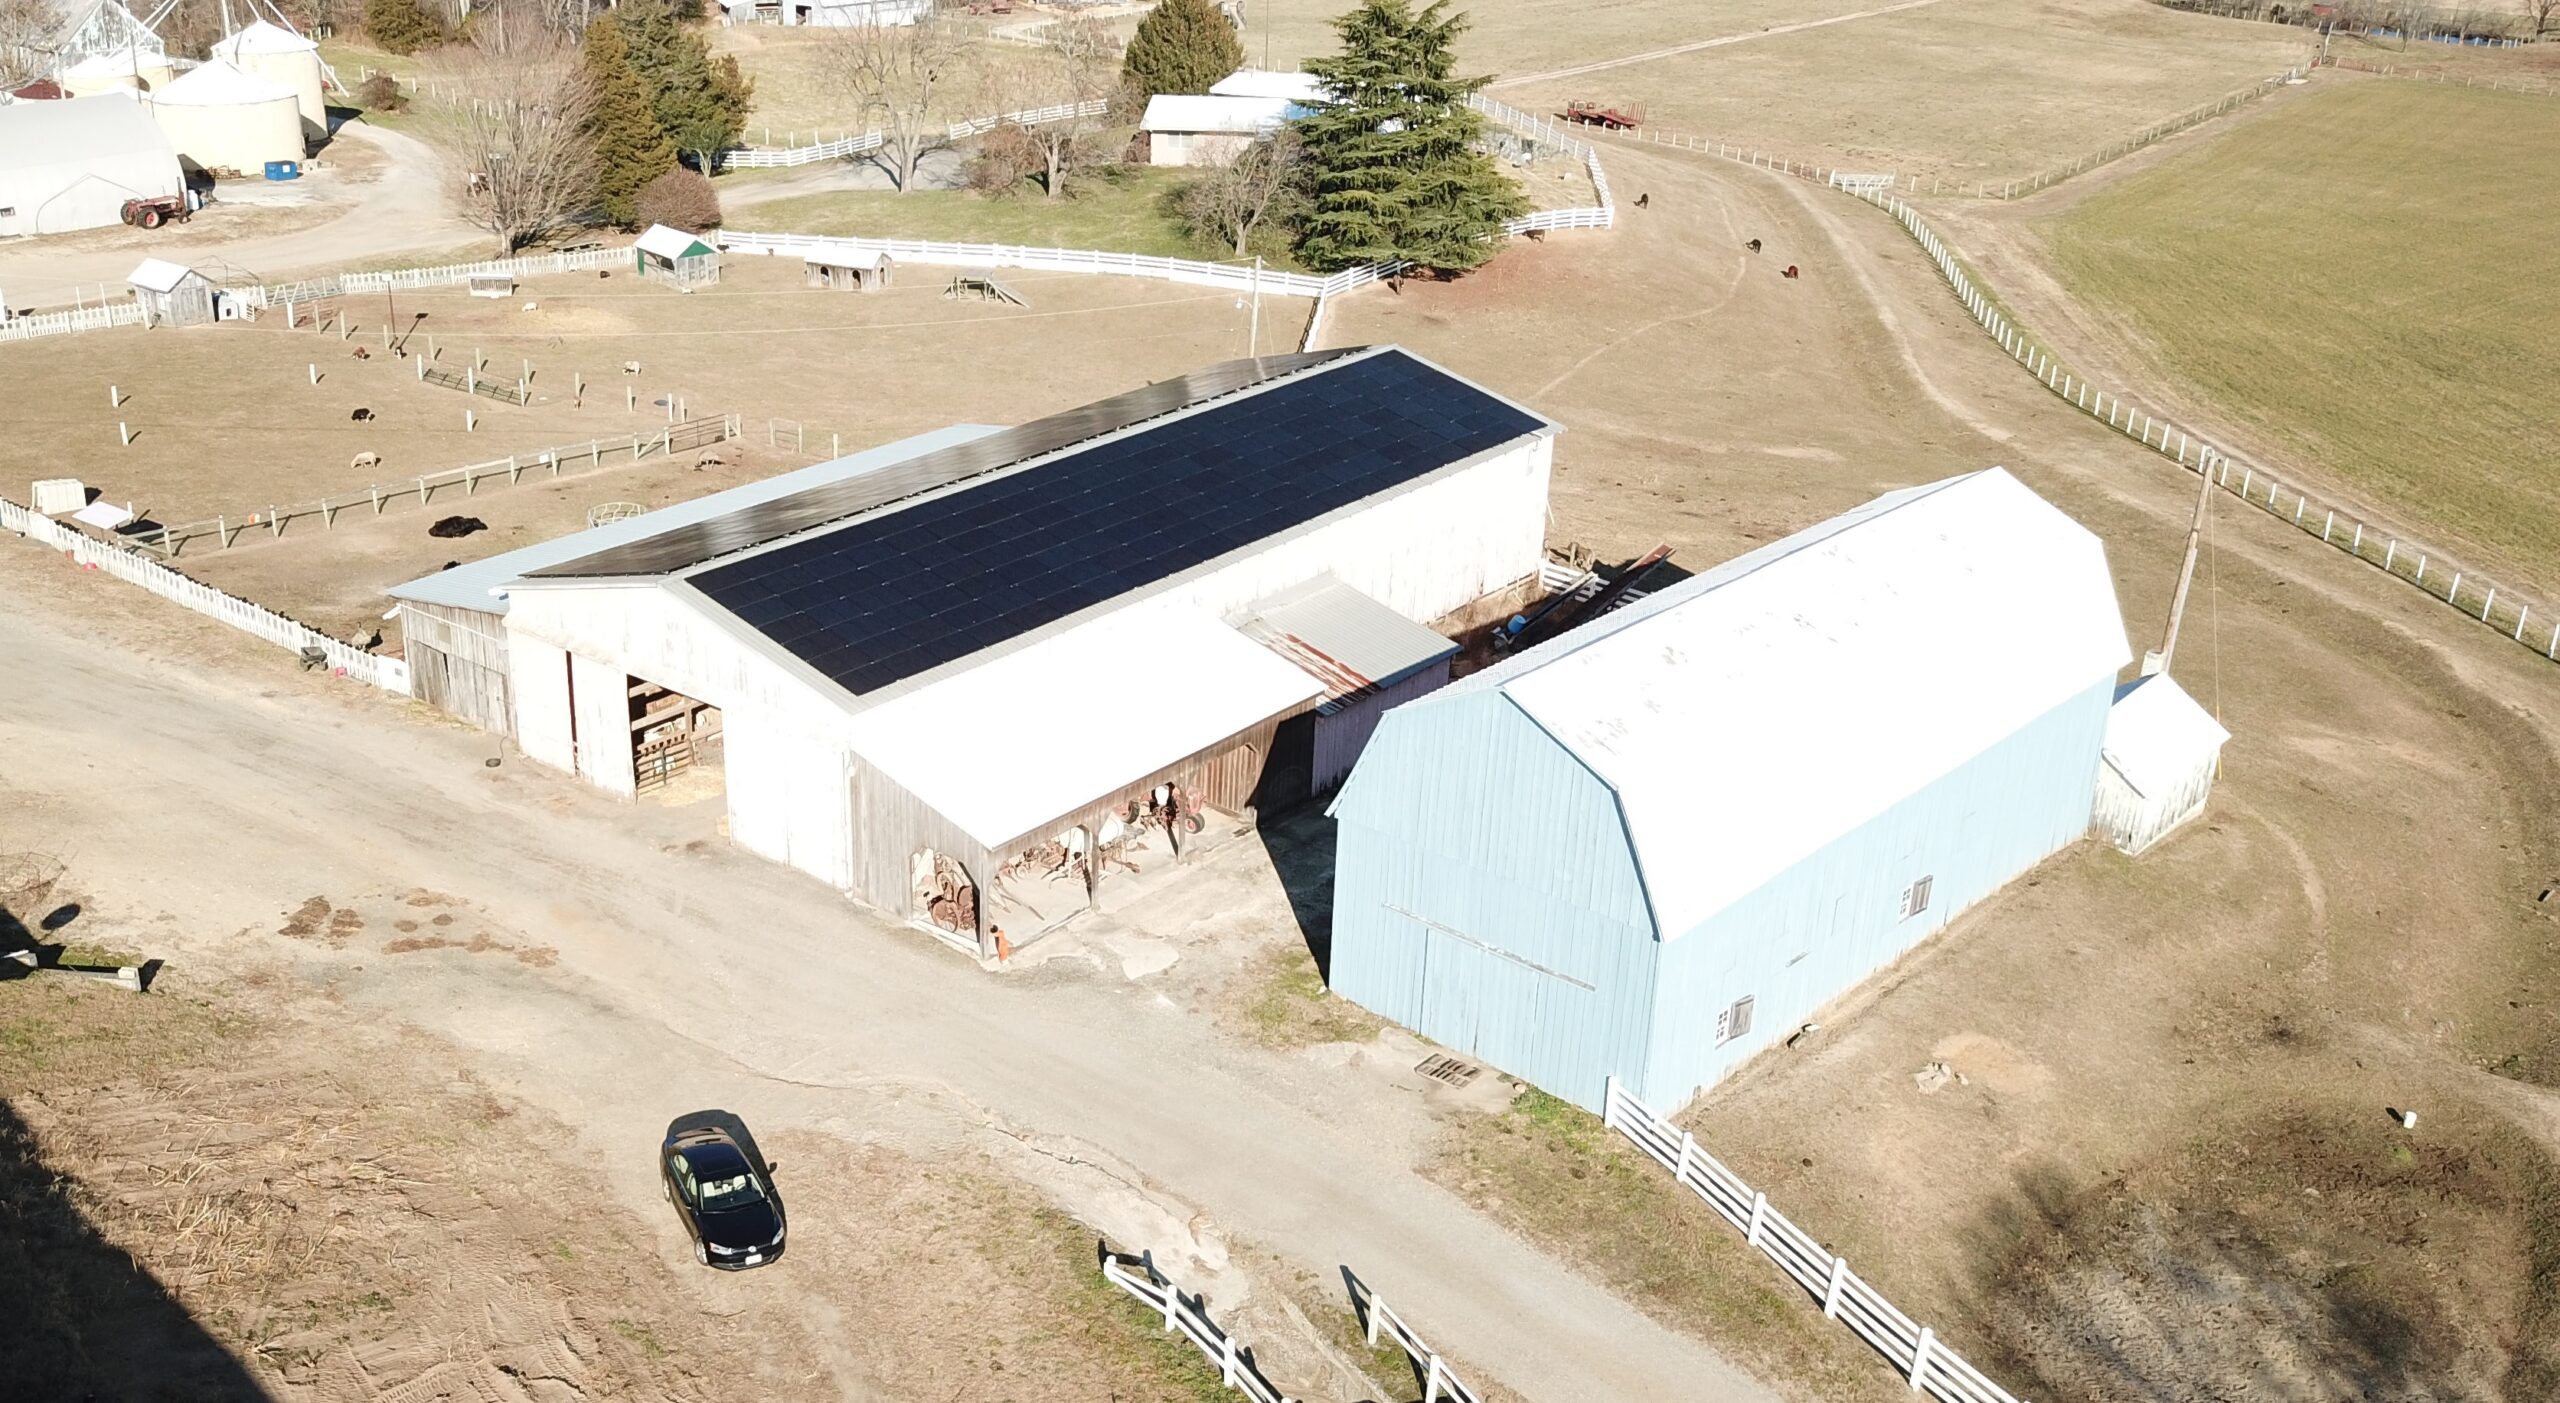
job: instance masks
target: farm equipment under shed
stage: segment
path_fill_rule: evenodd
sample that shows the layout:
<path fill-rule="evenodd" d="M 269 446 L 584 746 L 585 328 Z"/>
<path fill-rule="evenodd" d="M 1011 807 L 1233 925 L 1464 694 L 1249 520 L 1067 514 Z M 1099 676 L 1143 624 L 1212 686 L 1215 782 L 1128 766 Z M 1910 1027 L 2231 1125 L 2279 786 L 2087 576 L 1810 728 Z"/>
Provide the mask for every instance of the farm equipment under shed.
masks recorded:
<path fill-rule="evenodd" d="M 1571 100 L 1562 115 L 1567 122 L 1599 126 L 1608 130 L 1630 130 L 1639 126 L 1644 118 L 1643 107 Z"/>

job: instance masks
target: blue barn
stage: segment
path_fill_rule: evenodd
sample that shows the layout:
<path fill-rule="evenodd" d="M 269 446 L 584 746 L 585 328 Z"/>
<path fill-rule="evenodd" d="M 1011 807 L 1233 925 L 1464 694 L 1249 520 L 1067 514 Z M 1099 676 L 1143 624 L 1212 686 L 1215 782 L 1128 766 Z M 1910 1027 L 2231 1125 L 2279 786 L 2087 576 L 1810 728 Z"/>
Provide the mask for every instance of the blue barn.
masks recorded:
<path fill-rule="evenodd" d="M 2130 653 L 2101 541 L 1998 468 L 1894 493 L 1671 587 L 1388 713 L 1331 810 L 1339 822 L 1330 976 L 1334 991 L 1444 1044 L 1596 1111 L 1610 1075 L 1655 1107 L 1677 1106 L 2029 867 L 2088 833 L 2112 692 Z"/>

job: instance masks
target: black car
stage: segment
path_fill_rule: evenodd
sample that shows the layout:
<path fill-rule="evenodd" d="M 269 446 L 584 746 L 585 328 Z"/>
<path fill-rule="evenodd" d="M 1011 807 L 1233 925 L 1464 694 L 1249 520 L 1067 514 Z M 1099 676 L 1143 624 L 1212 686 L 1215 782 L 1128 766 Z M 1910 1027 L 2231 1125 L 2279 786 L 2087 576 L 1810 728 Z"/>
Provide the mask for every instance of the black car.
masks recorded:
<path fill-rule="evenodd" d="M 770 1168 L 762 1160 L 744 1126 L 726 1112 L 685 1117 L 672 1126 L 662 1147 L 659 1165 L 664 1191 L 694 1243 L 696 1262 L 727 1270 L 740 1270 L 777 1261 L 784 1251 L 786 1228 L 784 1205 L 772 1185 Z"/>

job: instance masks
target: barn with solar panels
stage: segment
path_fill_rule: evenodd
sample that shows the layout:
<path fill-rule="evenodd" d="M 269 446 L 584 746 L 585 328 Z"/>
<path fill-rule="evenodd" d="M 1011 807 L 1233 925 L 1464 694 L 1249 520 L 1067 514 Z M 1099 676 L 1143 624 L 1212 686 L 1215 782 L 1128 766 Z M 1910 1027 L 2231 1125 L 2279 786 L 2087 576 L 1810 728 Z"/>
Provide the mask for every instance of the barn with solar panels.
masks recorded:
<path fill-rule="evenodd" d="M 1307 793 L 1320 760 L 1338 773 L 1384 708 L 1447 680 L 1450 650 L 1426 626 L 1533 578 L 1541 562 L 1554 423 L 1401 350 L 1382 346 L 1231 361 L 1046 418 L 674 520 L 615 523 L 612 538 L 492 582 L 505 593 L 506 691 L 522 752 L 621 795 L 642 791 L 684 738 L 716 733 L 731 839 L 982 951 L 993 947 L 1001 876 L 1105 852 L 1132 824 L 1161 823 L 1167 835 Z M 1106 862 L 1083 860 L 1085 904 L 1111 879 Z"/>
<path fill-rule="evenodd" d="M 2006 883 L 2089 832 L 2118 674 L 2131 657 L 2101 541 L 1998 469 L 1901 491 L 1717 567 L 1393 710 L 1382 721 L 1332 808 L 1338 824 L 1329 978 L 1335 991 L 1436 1041 L 1597 1111 L 1611 1076 L 1652 1105 L 1679 1105 Z"/>

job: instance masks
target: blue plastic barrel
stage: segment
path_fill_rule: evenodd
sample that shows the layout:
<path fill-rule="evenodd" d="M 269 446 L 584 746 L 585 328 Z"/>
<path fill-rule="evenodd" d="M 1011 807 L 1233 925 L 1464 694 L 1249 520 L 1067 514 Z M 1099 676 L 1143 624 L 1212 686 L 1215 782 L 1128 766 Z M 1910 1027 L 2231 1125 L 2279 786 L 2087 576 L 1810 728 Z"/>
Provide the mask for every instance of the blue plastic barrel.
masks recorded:
<path fill-rule="evenodd" d="M 291 160 L 266 161 L 264 169 L 265 178 L 270 181 L 283 181 L 297 179 L 299 175 L 299 163 Z"/>

